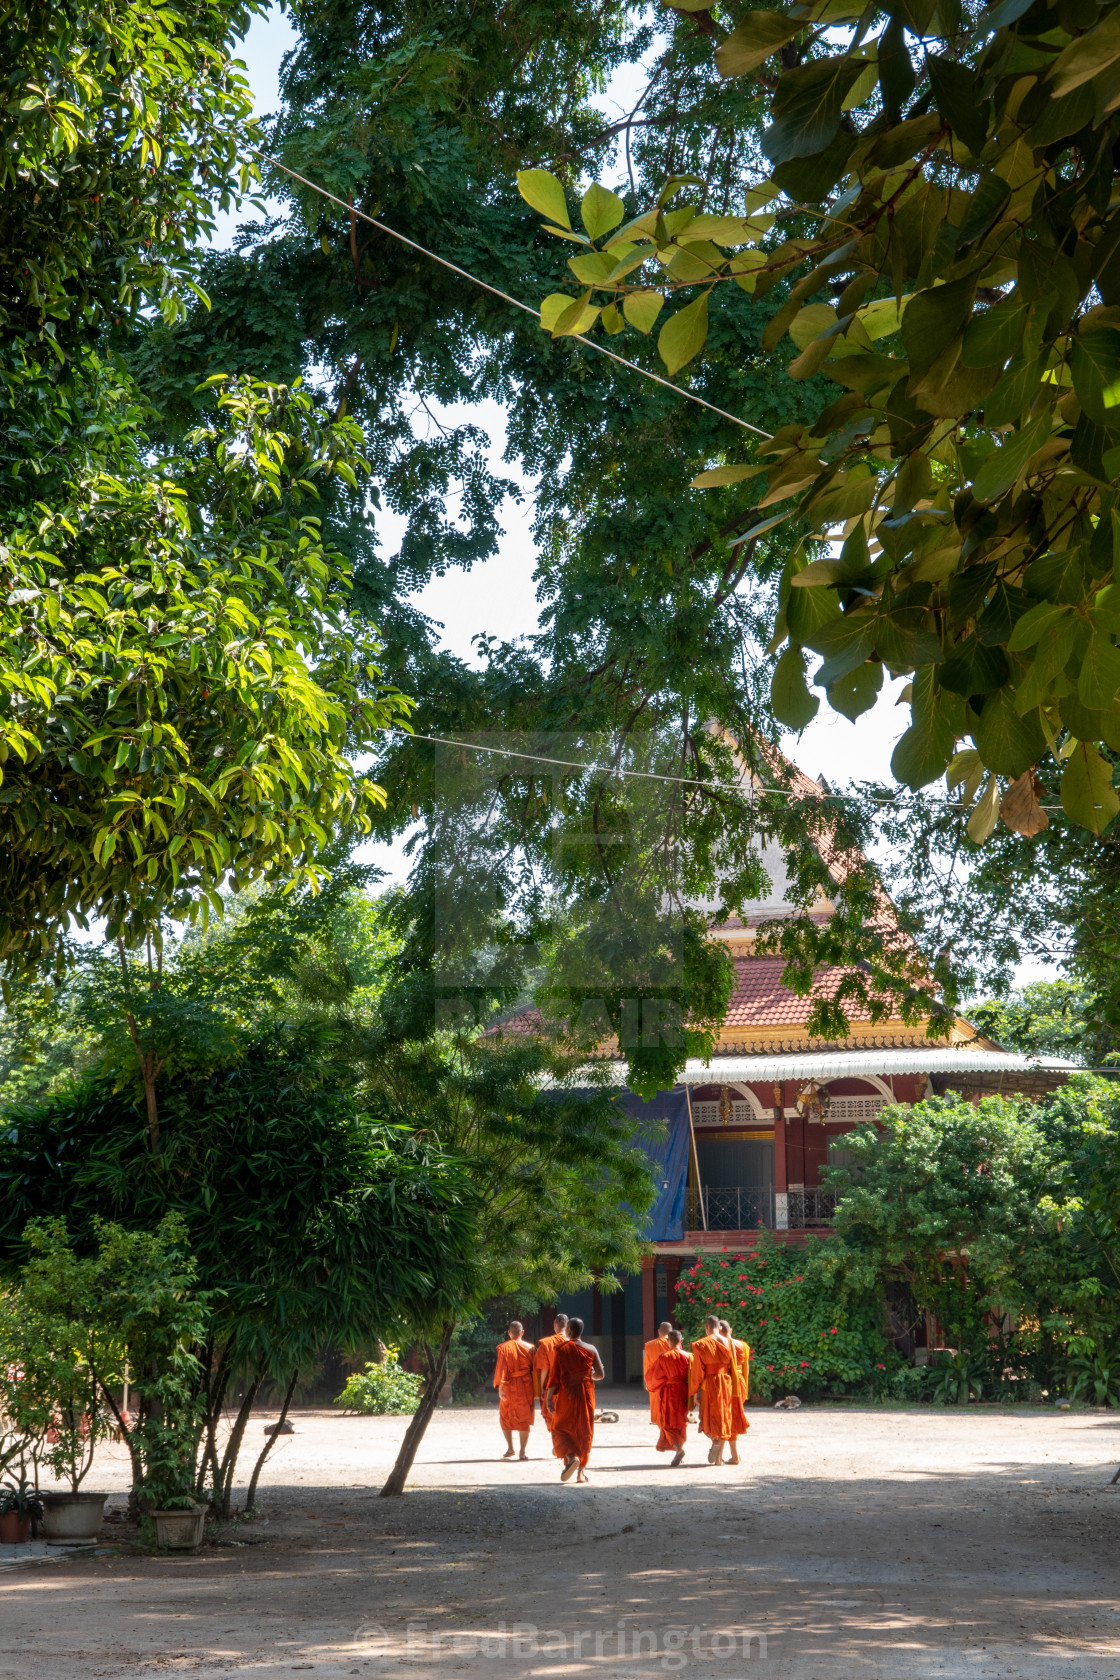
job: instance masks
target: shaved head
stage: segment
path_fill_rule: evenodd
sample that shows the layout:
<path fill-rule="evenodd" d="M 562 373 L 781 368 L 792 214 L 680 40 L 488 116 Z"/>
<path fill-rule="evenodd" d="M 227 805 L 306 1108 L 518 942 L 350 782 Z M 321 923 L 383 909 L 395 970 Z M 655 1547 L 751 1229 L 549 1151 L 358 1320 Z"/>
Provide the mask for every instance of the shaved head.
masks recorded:
<path fill-rule="evenodd" d="M 667 1320 L 658 1326 L 658 1334 L 661 1336 L 668 1336 L 673 1327 Z"/>
<path fill-rule="evenodd" d="M 724 1334 L 730 1336 L 731 1334 L 731 1327 L 728 1321 L 724 1320 L 720 1320 L 719 1325 L 720 1331 Z"/>
<path fill-rule="evenodd" d="M 523 1324 L 519 1321 L 512 1321 L 508 1327 L 508 1334 L 514 1339 L 519 1338 L 523 1332 Z"/>
<path fill-rule="evenodd" d="M 577 1341 L 581 1340 L 583 1333 L 584 1325 L 582 1320 L 576 1317 L 568 1319 L 567 1328 L 568 1338 Z"/>
<path fill-rule="evenodd" d="M 675 1348 L 681 1346 L 683 1339 L 682 1332 L 672 1328 L 668 1333 L 668 1340 L 671 1346 Z"/>
<path fill-rule="evenodd" d="M 553 1319 L 554 1331 L 559 1332 L 563 1330 L 569 1323 L 568 1315 L 558 1312 Z"/>
<path fill-rule="evenodd" d="M 720 1320 L 715 1316 L 710 1315 L 705 1320 L 705 1327 L 709 1332 L 714 1331 L 718 1331 L 720 1327 Z"/>

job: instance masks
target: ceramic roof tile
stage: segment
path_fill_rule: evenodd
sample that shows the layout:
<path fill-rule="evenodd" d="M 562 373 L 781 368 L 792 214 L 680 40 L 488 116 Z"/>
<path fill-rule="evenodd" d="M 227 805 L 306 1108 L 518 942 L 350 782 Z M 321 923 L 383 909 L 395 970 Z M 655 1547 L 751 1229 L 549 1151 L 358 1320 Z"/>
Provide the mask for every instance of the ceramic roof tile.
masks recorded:
<path fill-rule="evenodd" d="M 827 968 L 818 973 L 811 994 L 800 996 L 783 984 L 781 977 L 786 963 L 782 957 L 741 957 L 735 961 L 736 984 L 723 1027 L 725 1035 L 730 1029 L 804 1025 L 815 1000 L 821 997 L 835 997 L 847 972 L 840 968 Z M 850 1000 L 845 1003 L 845 1012 L 850 1020 L 869 1020 L 871 1012 Z"/>

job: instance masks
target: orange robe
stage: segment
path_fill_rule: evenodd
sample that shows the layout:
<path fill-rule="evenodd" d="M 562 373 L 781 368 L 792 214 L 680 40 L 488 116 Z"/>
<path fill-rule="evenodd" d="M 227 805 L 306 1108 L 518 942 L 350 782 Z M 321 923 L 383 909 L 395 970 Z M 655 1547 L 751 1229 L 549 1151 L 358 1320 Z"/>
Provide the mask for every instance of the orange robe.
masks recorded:
<path fill-rule="evenodd" d="M 523 1340 L 517 1341 L 508 1340 L 497 1346 L 497 1360 L 492 1385 L 499 1390 L 499 1416 L 501 1428 L 513 1431 L 527 1431 L 533 1425 L 533 1380 L 532 1367 L 533 1345 Z"/>
<path fill-rule="evenodd" d="M 551 1432 L 553 1425 L 553 1411 L 546 1398 L 557 1348 L 568 1339 L 561 1333 L 541 1338 L 537 1343 L 532 1362 L 534 1396 L 539 1398 L 542 1419 Z"/>
<path fill-rule="evenodd" d="M 665 1352 L 656 1358 L 646 1379 L 652 1395 L 657 1397 L 657 1419 L 661 1429 L 657 1445 L 657 1451 L 675 1451 L 685 1446 L 689 1397 L 690 1357 L 679 1348 L 667 1347 Z"/>
<path fill-rule="evenodd" d="M 653 1386 L 650 1381 L 651 1370 L 661 1355 L 669 1350 L 670 1345 L 666 1338 L 658 1337 L 644 1344 L 643 1355 L 643 1380 L 650 1397 L 650 1414 L 652 1423 L 660 1424 L 658 1405 L 659 1389 Z"/>
<path fill-rule="evenodd" d="M 733 1391 L 731 1375 L 732 1355 L 726 1344 L 715 1337 L 705 1336 L 692 1344 L 689 1393 L 699 1395 L 699 1429 L 713 1440 L 731 1439 L 732 1435 L 732 1405 Z"/>
<path fill-rule="evenodd" d="M 554 1395 L 554 1413 L 552 1433 L 554 1455 L 565 1460 L 575 1456 L 582 1467 L 587 1464 L 593 1440 L 595 1405 L 595 1388 L 593 1379 L 594 1353 L 591 1348 L 565 1339 L 556 1352 L 553 1365 L 552 1381 L 559 1385 Z"/>
<path fill-rule="evenodd" d="M 745 1414 L 744 1404 L 748 1396 L 750 1348 L 743 1341 L 732 1339 L 732 1346 L 735 1356 L 735 1363 L 729 1373 L 732 1377 L 733 1389 L 731 1405 L 732 1419 L 732 1434 L 737 1437 L 749 1430 L 750 1424 Z"/>

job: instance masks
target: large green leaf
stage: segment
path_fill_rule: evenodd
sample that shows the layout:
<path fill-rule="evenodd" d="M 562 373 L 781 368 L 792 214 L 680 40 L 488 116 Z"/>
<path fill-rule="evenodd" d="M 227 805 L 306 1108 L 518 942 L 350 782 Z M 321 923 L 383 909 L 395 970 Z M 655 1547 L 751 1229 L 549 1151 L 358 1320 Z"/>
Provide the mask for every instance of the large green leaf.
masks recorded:
<path fill-rule="evenodd" d="M 541 169 L 530 169 L 517 172 L 517 185 L 522 198 L 533 208 L 560 227 L 567 228 L 571 227 L 564 189 L 558 179 L 549 172 Z"/>
<path fill-rule="evenodd" d="M 975 744 L 986 766 L 998 774 L 1013 779 L 1039 761 L 1046 749 L 1046 738 L 1036 713 L 1021 717 L 1015 710 L 1012 696 L 1006 688 L 988 696 L 973 731 Z"/>
<path fill-rule="evenodd" d="M 692 302 L 672 315 L 662 327 L 658 337 L 658 352 L 669 373 L 674 373 L 693 359 L 704 347 L 708 329 L 708 297 L 705 291 Z"/>
<path fill-rule="evenodd" d="M 1079 741 L 1067 762 L 1061 781 L 1061 800 L 1064 809 L 1072 821 L 1098 835 L 1106 829 L 1120 810 L 1120 798 L 1112 784 L 1113 767 L 1094 746 Z"/>
<path fill-rule="evenodd" d="M 725 78 L 739 77 L 755 69 L 807 25 L 804 19 L 796 19 L 783 12 L 762 10 L 750 12 L 716 50 L 715 61 L 720 75 Z"/>
<path fill-rule="evenodd" d="M 1055 96 L 1060 97 L 1068 94 L 1101 73 L 1120 58 L 1120 12 L 1113 10 L 1106 13 L 1096 27 L 1071 42 L 1058 57 L 1050 74 L 1050 84 Z"/>
<path fill-rule="evenodd" d="M 773 106 L 775 120 L 763 136 L 762 147 L 767 156 L 776 164 L 822 151 L 833 138 L 840 124 L 844 96 L 865 67 L 859 59 L 825 57 L 785 72 L 779 83 Z"/>
<path fill-rule="evenodd" d="M 1115 648 L 1109 635 L 1098 631 L 1091 636 L 1078 680 L 1078 694 L 1081 701 L 1087 708 L 1111 712 L 1117 708 L 1117 697 L 1120 692 L 1120 649 Z"/>
<path fill-rule="evenodd" d="M 775 718 L 788 728 L 800 731 L 813 719 L 819 709 L 820 700 L 811 694 L 806 679 L 804 654 L 797 648 L 788 645 L 777 660 L 771 684 L 771 703 Z"/>
<path fill-rule="evenodd" d="M 980 77 L 966 65 L 952 58 L 933 57 L 928 60 L 928 69 L 938 109 L 955 134 L 963 140 L 973 154 L 978 154 L 984 146 L 987 136 L 989 113 L 989 101 L 982 97 Z"/>
<path fill-rule="evenodd" d="M 1120 331 L 1114 328 L 1097 328 L 1074 335 L 1070 345 L 1070 364 L 1075 390 L 1083 409 L 1095 421 L 1101 424 L 1120 423 Z"/>
<path fill-rule="evenodd" d="M 912 722 L 897 744 L 892 755 L 891 768 L 896 778 L 915 791 L 939 778 L 945 771 L 953 752 L 954 740 L 953 730 L 942 711 L 933 668 L 926 668 L 915 675 L 911 704 Z"/>
<path fill-rule="evenodd" d="M 854 722 L 861 715 L 872 708 L 882 687 L 883 667 L 878 661 L 867 661 L 852 672 L 827 687 L 827 697 L 832 708 Z"/>
<path fill-rule="evenodd" d="M 596 240 L 622 223 L 625 209 L 622 199 L 616 194 L 604 188 L 597 183 L 592 183 L 583 196 L 581 203 L 581 218 L 585 229 L 591 239 Z"/>

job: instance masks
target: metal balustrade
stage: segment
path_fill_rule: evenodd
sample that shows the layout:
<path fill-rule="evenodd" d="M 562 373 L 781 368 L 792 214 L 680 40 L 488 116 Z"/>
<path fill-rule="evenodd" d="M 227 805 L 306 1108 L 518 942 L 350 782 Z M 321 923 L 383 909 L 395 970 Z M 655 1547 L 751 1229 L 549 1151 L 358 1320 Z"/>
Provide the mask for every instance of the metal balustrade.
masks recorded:
<path fill-rule="evenodd" d="M 818 1187 L 788 1192 L 788 1224 L 790 1229 L 800 1229 L 828 1224 L 832 1219 L 839 1198 L 837 1192 Z"/>
<path fill-rule="evenodd" d="M 775 1196 L 772 1186 L 705 1186 L 700 1190 L 693 1186 L 687 1191 L 687 1228 L 692 1231 L 749 1231 L 761 1225 L 771 1229 L 775 1228 Z M 786 1211 L 789 1229 L 803 1229 L 827 1225 L 833 1217 L 838 1199 L 836 1192 L 817 1187 L 789 1192 L 786 1197 Z"/>
<path fill-rule="evenodd" d="M 773 1229 L 774 1222 L 774 1195 L 771 1186 L 705 1186 L 702 1191 L 705 1219 L 701 1211 L 701 1192 L 692 1186 L 688 1192 L 688 1228 L 693 1229 L 740 1231 L 756 1228 L 760 1224 Z"/>

